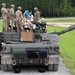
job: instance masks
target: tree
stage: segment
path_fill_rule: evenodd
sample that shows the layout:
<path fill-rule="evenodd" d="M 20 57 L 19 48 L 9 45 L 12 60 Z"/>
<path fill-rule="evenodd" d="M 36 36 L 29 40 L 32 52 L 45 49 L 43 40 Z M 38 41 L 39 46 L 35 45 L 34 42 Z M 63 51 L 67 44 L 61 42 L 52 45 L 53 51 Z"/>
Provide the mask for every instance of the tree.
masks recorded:
<path fill-rule="evenodd" d="M 22 8 L 22 12 L 23 12 L 27 9 L 31 9 L 34 14 L 34 7 L 37 7 L 39 10 L 41 14 L 41 16 L 46 17 L 56 17 L 69 16 L 75 16 L 75 0 L 0 0 L 0 6 L 4 1 L 7 5 L 7 8 L 10 8 L 10 5 L 13 4 L 15 5 L 15 11 L 16 11 L 18 6 L 21 6 Z"/>

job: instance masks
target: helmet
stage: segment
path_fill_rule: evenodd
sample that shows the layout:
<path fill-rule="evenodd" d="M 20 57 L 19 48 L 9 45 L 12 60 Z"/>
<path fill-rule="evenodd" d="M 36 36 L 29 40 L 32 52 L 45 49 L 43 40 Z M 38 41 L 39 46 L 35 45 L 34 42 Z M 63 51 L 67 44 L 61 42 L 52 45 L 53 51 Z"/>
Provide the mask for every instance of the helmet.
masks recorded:
<path fill-rule="evenodd" d="M 19 5 L 18 10 L 21 10 L 23 8 L 20 6 Z"/>
<path fill-rule="evenodd" d="M 43 21 L 45 21 L 45 18 L 40 19 Z"/>
<path fill-rule="evenodd" d="M 14 8 L 16 6 L 13 4 L 12 3 L 11 8 Z"/>
<path fill-rule="evenodd" d="M 37 6 L 36 8 L 35 6 L 34 10 L 38 10 Z"/>
<path fill-rule="evenodd" d="M 6 3 L 2 3 L 2 7 L 6 6 Z"/>

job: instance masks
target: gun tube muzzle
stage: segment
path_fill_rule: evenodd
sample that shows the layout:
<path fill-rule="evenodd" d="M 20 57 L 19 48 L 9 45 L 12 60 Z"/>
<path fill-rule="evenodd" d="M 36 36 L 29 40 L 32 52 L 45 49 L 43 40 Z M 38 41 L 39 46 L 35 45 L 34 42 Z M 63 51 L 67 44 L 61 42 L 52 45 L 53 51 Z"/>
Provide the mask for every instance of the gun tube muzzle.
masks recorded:
<path fill-rule="evenodd" d="M 75 29 L 75 25 L 73 25 L 71 26 L 66 29 L 56 33 L 59 35 L 60 35 L 70 31 Z"/>

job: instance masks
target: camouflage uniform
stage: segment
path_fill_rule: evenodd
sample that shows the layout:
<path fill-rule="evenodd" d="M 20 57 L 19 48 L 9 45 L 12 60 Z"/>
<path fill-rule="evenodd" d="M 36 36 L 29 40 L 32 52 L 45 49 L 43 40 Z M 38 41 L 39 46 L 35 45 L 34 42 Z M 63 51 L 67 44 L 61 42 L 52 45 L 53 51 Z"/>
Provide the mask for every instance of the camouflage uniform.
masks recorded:
<path fill-rule="evenodd" d="M 34 10 L 35 11 L 34 14 L 34 21 L 37 22 L 39 21 L 40 16 L 40 12 L 39 12 L 37 7 L 35 7 Z"/>
<path fill-rule="evenodd" d="M 18 33 L 19 32 L 22 30 L 23 30 L 23 26 L 22 22 L 23 18 L 21 10 L 22 9 L 19 5 L 18 9 L 15 14 L 16 18 L 16 24 Z"/>
<path fill-rule="evenodd" d="M 15 18 L 14 7 L 15 7 L 12 3 L 11 8 L 9 12 L 10 14 L 10 18 L 11 30 L 13 30 L 14 22 L 14 18 L 15 20 L 14 16 Z"/>
<path fill-rule="evenodd" d="M 7 31 L 7 27 L 8 27 L 7 23 L 7 19 L 8 11 L 6 8 L 6 3 L 2 3 L 1 14 L 2 12 L 3 22 L 3 31 Z"/>
<path fill-rule="evenodd" d="M 7 19 L 7 23 L 9 27 L 10 24 L 10 9 L 8 7 L 7 11 L 8 9 Z"/>

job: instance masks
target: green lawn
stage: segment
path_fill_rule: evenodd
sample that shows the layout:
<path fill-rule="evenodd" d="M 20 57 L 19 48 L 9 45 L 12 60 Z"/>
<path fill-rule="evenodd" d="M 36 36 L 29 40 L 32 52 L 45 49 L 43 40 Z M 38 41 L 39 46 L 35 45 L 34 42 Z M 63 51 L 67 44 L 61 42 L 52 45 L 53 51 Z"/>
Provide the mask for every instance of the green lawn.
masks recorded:
<path fill-rule="evenodd" d="M 47 18 L 49 19 L 46 18 L 46 22 L 75 22 L 75 19 L 51 19 Z"/>
<path fill-rule="evenodd" d="M 0 31 L 2 31 L 2 22 L 0 20 Z"/>
<path fill-rule="evenodd" d="M 67 67 L 70 68 L 70 73 L 73 73 L 71 74 L 75 75 L 75 30 L 72 31 L 61 35 L 60 38 L 61 40 L 59 44 L 60 46 L 60 55 L 63 59 L 63 62 L 65 62 Z M 47 28 L 48 32 L 55 30 L 58 31 L 65 29 L 65 28 L 60 27 L 56 27 L 48 26 Z"/>

